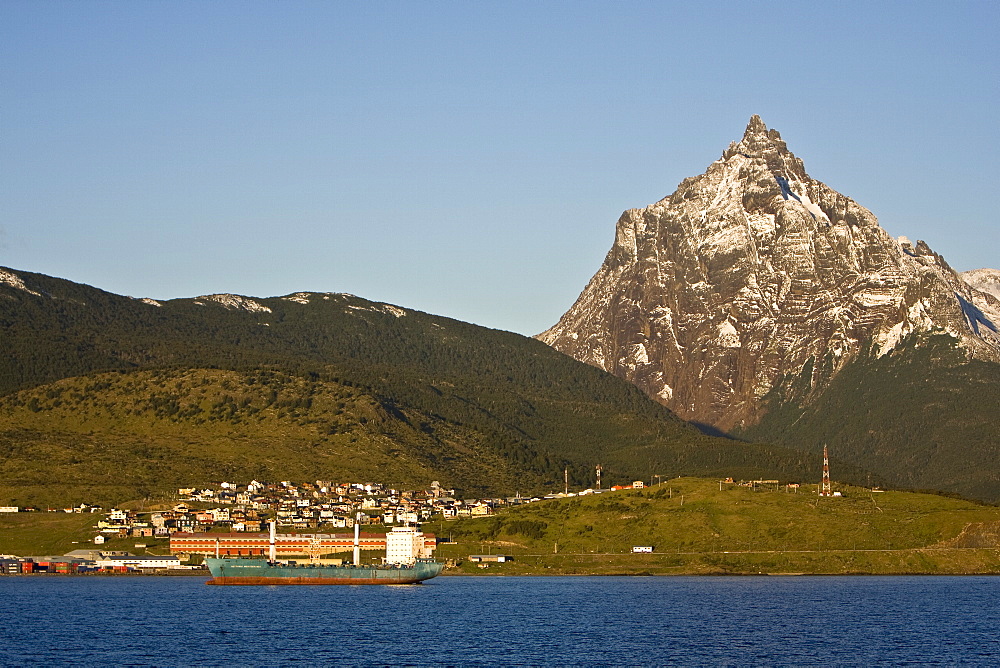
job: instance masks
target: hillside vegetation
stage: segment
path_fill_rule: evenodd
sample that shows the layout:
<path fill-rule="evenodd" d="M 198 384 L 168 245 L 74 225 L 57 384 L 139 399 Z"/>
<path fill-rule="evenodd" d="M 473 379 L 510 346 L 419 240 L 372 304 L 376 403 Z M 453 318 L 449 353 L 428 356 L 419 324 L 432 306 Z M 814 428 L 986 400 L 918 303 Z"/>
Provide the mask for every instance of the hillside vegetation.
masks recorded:
<path fill-rule="evenodd" d="M 222 479 L 363 479 L 423 489 L 434 478 L 469 495 L 546 491 L 561 487 L 565 468 L 574 487 L 593 485 L 594 466 L 604 465 L 606 480 L 624 482 L 666 473 L 816 479 L 818 467 L 815 455 L 706 437 L 625 381 L 568 357 L 533 339 L 339 294 L 306 294 L 255 300 L 230 296 L 174 300 L 156 305 L 42 275 L 18 272 L 27 290 L 0 283 L 0 325 L 9 354 L 0 360 L 0 502 L 19 504 L 113 503 Z"/>
<path fill-rule="evenodd" d="M 805 403 L 776 393 L 768 398 L 770 411 L 759 424 L 740 434 L 752 440 L 763 440 L 817 452 L 826 443 L 832 455 L 878 473 L 890 484 L 904 488 L 944 490 L 992 502 L 1000 502 L 1000 473 L 994 463 L 1000 460 L 1000 364 L 968 360 L 949 335 L 913 336 L 904 345 L 884 357 L 866 355 L 844 368 L 821 395 Z M 808 373 L 799 382 L 808 384 Z"/>
<path fill-rule="evenodd" d="M 499 573 L 796 573 L 889 573 L 1000 572 L 1000 508 L 934 495 L 905 492 L 873 492 L 863 488 L 835 485 L 845 496 L 822 498 L 815 495 L 816 485 L 803 486 L 799 492 L 759 491 L 706 479 L 683 478 L 667 481 L 653 488 L 539 502 L 514 508 L 496 516 L 428 524 L 424 527 L 456 542 L 439 548 L 440 555 L 463 561 L 462 569 L 472 572 L 480 569 L 467 561 L 470 554 L 501 553 L 515 557 L 512 563 L 491 566 L 486 572 Z M 653 546 L 654 554 L 631 554 L 632 546 Z"/>

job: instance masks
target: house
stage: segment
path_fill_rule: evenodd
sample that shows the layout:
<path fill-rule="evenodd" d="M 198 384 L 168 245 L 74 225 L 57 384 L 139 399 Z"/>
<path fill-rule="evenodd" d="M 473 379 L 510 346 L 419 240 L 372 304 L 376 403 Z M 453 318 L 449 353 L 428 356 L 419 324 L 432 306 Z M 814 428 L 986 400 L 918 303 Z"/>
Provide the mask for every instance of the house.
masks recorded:
<path fill-rule="evenodd" d="M 108 519 L 112 522 L 124 523 L 127 522 L 129 515 L 128 511 L 117 509 L 112 509 L 108 514 Z"/>

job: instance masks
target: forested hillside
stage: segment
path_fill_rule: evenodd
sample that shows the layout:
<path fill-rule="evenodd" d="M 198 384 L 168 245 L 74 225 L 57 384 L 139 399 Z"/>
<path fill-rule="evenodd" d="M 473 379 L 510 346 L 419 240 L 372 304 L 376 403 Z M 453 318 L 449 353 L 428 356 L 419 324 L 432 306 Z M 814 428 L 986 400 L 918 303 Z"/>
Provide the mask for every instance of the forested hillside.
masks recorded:
<path fill-rule="evenodd" d="M 913 337 L 884 358 L 869 353 L 846 367 L 832 381 L 828 389 L 806 405 L 777 392 L 768 398 L 770 411 L 760 423 L 742 434 L 748 438 L 767 440 L 814 451 L 825 443 L 833 455 L 869 470 L 878 471 L 891 484 L 905 488 L 943 490 L 993 502 L 1000 501 L 1000 470 L 996 464 L 1000 456 L 1000 365 L 967 359 L 952 336 L 940 334 Z M 807 367 L 797 382 L 807 386 L 810 380 Z"/>
<path fill-rule="evenodd" d="M 808 479 L 819 475 L 815 455 L 706 437 L 625 381 L 568 357 L 533 339 L 340 294 L 301 293 L 279 298 L 253 299 L 224 295 L 151 303 L 36 274 L 1 270 L 19 280 L 0 283 L 0 325 L 7 354 L 0 361 L 0 385 L 7 396 L 0 402 L 0 499 L 54 500 L 57 490 L 78 500 L 82 489 L 103 489 L 113 498 L 136 490 L 148 493 L 225 478 L 337 478 L 354 476 L 419 487 L 434 478 L 470 493 L 538 492 L 561 488 L 566 467 L 573 486 L 593 485 L 594 466 L 604 465 L 605 481 L 622 482 L 669 473 Z"/>

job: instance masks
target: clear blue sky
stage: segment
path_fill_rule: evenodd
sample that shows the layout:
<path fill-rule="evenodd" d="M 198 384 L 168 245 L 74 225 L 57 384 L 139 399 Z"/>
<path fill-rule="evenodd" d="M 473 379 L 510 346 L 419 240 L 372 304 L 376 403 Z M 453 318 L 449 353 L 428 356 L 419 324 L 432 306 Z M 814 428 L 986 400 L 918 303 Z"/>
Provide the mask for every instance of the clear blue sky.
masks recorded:
<path fill-rule="evenodd" d="M 958 270 L 1000 266 L 1000 47 L 1000 2 L 433 2 L 59 2 L 2 0 L 0 15 L 0 264 L 88 283 L 119 294 L 165 298 L 224 292 L 266 297 L 300 291 L 346 292 L 529 335 L 554 323 L 597 270 L 613 240 L 615 222 L 623 210 L 653 203 L 717 158 L 755 112 L 781 133 L 812 175 L 871 209 L 890 233 L 925 240 Z"/>

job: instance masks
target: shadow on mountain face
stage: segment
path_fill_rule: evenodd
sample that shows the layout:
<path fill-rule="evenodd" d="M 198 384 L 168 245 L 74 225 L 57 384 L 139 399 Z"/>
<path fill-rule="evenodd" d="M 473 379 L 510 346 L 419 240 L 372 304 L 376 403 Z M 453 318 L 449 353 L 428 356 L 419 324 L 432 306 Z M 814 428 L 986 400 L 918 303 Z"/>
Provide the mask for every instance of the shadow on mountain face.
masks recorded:
<path fill-rule="evenodd" d="M 695 421 L 689 422 L 702 433 L 709 436 L 724 438 L 735 441 L 746 442 L 745 440 L 736 437 L 712 425 Z"/>

